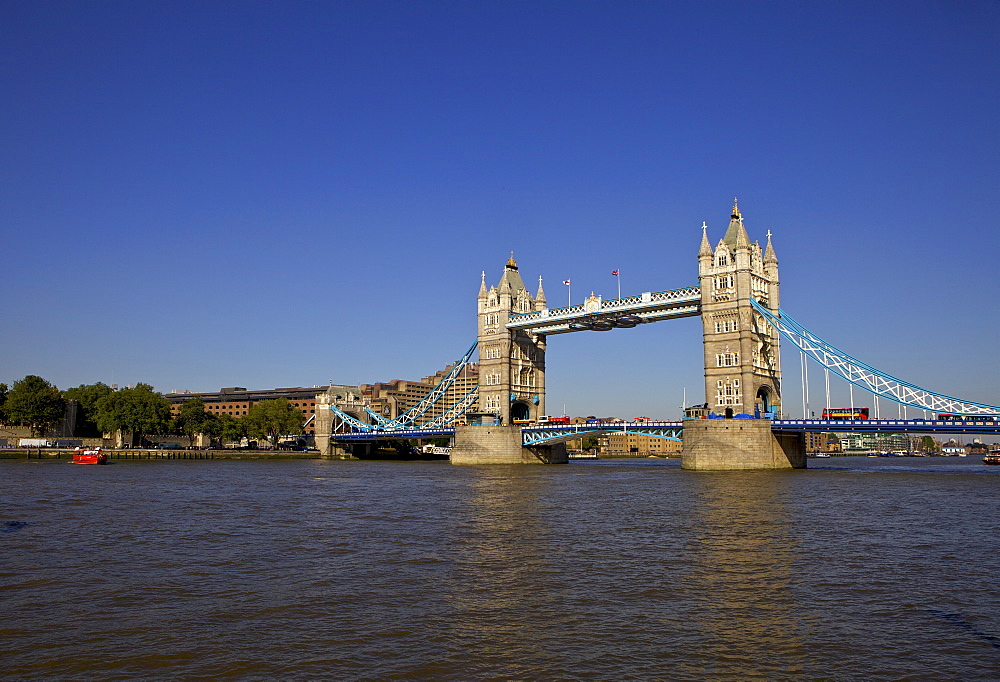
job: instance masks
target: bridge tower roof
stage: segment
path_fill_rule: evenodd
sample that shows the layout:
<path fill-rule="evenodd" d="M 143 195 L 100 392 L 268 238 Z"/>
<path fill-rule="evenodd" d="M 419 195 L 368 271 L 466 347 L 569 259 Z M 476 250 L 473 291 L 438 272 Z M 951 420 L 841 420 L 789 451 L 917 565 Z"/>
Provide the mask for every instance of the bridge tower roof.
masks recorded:
<path fill-rule="evenodd" d="M 723 240 L 732 250 L 738 247 L 750 247 L 750 242 L 749 237 L 745 229 L 739 209 L 737 200 L 734 197 L 734 204 L 731 215 L 731 221 Z"/>
<path fill-rule="evenodd" d="M 518 271 L 518 267 L 512 253 L 506 265 L 502 276 L 498 285 L 498 290 L 503 291 L 507 288 L 514 292 L 521 290 L 527 290 Z"/>

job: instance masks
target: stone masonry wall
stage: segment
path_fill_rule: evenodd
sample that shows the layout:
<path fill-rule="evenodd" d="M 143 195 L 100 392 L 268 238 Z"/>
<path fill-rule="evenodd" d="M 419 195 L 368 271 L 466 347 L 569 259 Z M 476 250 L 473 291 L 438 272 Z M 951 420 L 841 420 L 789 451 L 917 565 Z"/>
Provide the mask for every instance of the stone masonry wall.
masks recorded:
<path fill-rule="evenodd" d="M 564 443 L 551 446 L 527 448 L 522 445 L 521 428 L 514 426 L 457 426 L 456 430 L 455 443 L 451 451 L 450 460 L 452 464 L 551 464 L 569 462 Z"/>
<path fill-rule="evenodd" d="M 755 470 L 805 468 L 806 463 L 804 438 L 802 434 L 772 434 L 770 421 L 761 419 L 712 419 L 708 420 L 688 420 L 684 422 L 683 437 L 682 468 L 693 470 Z"/>

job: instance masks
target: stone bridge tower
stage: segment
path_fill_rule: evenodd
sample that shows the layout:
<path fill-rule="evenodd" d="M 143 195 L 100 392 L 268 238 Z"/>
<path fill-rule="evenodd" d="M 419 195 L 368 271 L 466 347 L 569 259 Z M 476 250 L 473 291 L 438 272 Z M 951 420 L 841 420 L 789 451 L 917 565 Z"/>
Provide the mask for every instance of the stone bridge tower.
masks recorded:
<path fill-rule="evenodd" d="M 750 307 L 751 297 L 776 312 L 779 306 L 778 263 L 768 231 L 766 251 L 756 242 L 750 242 L 738 207 L 734 201 L 730 222 L 725 235 L 713 250 L 707 235 L 707 226 L 703 223 L 703 232 L 699 254 L 699 272 L 703 326 L 706 398 L 709 410 L 724 415 L 762 413 L 781 410 L 781 379 L 778 332 Z"/>
<path fill-rule="evenodd" d="M 497 286 L 487 289 L 484 272 L 478 298 L 478 339 L 480 383 L 478 391 L 479 399 L 477 407 L 478 411 L 496 414 L 504 425 L 510 425 L 515 420 L 535 420 L 545 412 L 545 336 L 507 329 L 506 324 L 512 314 L 539 311 L 547 306 L 540 278 L 537 294 L 533 297 L 525 287 L 512 254 Z"/>

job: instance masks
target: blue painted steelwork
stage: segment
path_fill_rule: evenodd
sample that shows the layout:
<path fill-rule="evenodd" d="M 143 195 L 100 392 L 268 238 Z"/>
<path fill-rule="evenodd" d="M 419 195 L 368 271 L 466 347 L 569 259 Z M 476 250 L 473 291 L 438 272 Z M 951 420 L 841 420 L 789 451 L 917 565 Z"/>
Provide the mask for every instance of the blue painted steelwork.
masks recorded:
<path fill-rule="evenodd" d="M 414 424 L 416 420 L 424 414 L 444 396 L 470 360 L 478 345 L 478 339 L 469 348 L 461 359 L 455 363 L 448 373 L 427 396 L 407 411 L 386 423 L 380 428 L 405 428 Z"/>
<path fill-rule="evenodd" d="M 967 434 L 1000 434 L 1000 420 L 981 420 L 969 421 L 947 420 L 909 420 L 872 419 L 868 420 L 772 420 L 772 431 L 791 432 L 809 431 L 813 432 L 862 433 L 878 432 L 885 433 L 948 433 L 956 435 Z"/>
<path fill-rule="evenodd" d="M 395 440 L 413 438 L 444 437 L 453 437 L 455 433 L 455 428 L 419 428 L 388 430 L 362 430 L 344 433 L 335 433 L 330 436 L 330 442 L 388 440 Z"/>
<path fill-rule="evenodd" d="M 593 435 L 615 433 L 638 433 L 643 435 L 677 441 L 681 440 L 682 423 L 673 421 L 641 422 L 604 422 L 600 424 L 589 423 L 569 425 L 535 426 L 522 428 L 522 442 L 524 446 L 547 445 L 574 440 Z"/>
<path fill-rule="evenodd" d="M 902 405 L 939 413 L 962 415 L 1000 416 L 1000 407 L 960 399 L 933 392 L 896 378 L 852 357 L 811 333 L 780 309 L 776 315 L 753 298 L 750 305 L 787 339 L 809 356 L 847 381 L 876 395 Z"/>
<path fill-rule="evenodd" d="M 330 404 L 329 409 L 337 415 L 340 420 L 354 428 L 362 431 L 383 430 L 401 431 L 408 429 L 436 426 L 442 423 L 441 416 L 415 427 L 416 420 L 422 416 L 444 396 L 469 362 L 478 345 L 476 340 L 464 355 L 425 397 L 410 409 L 393 419 L 388 419 L 365 407 L 365 411 L 375 420 L 374 424 L 362 421 Z M 477 386 L 463 397 L 462 401 L 445 413 L 451 422 L 469 409 L 476 400 Z"/>
<path fill-rule="evenodd" d="M 478 401 L 478 383 L 457 403 L 453 407 L 436 418 L 428 421 L 416 428 L 434 428 L 453 423 L 455 419 L 464 414 L 474 403 Z"/>
<path fill-rule="evenodd" d="M 938 433 L 958 435 L 967 434 L 1000 434 L 1000 420 L 965 421 L 949 420 L 775 420 L 771 422 L 772 431 L 783 432 L 800 432 L 805 431 L 831 433 L 879 432 L 886 433 Z M 526 427 L 522 429 L 522 441 L 525 446 L 549 445 L 594 435 L 613 433 L 633 433 L 679 441 L 683 430 L 683 421 L 665 421 L 648 424 L 625 423 L 589 424 Z M 331 435 L 331 442 L 390 440 L 413 438 L 442 437 L 454 437 L 456 430 L 452 427 L 383 430 L 369 429 Z"/>

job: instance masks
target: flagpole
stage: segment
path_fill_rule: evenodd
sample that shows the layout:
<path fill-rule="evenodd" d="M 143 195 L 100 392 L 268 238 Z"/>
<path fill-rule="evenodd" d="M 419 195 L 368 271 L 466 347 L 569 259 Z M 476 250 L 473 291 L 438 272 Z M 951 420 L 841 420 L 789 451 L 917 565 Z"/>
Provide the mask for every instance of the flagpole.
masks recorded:
<path fill-rule="evenodd" d="M 616 275 L 617 284 L 618 288 L 618 299 L 622 298 L 621 297 L 620 275 Z"/>

